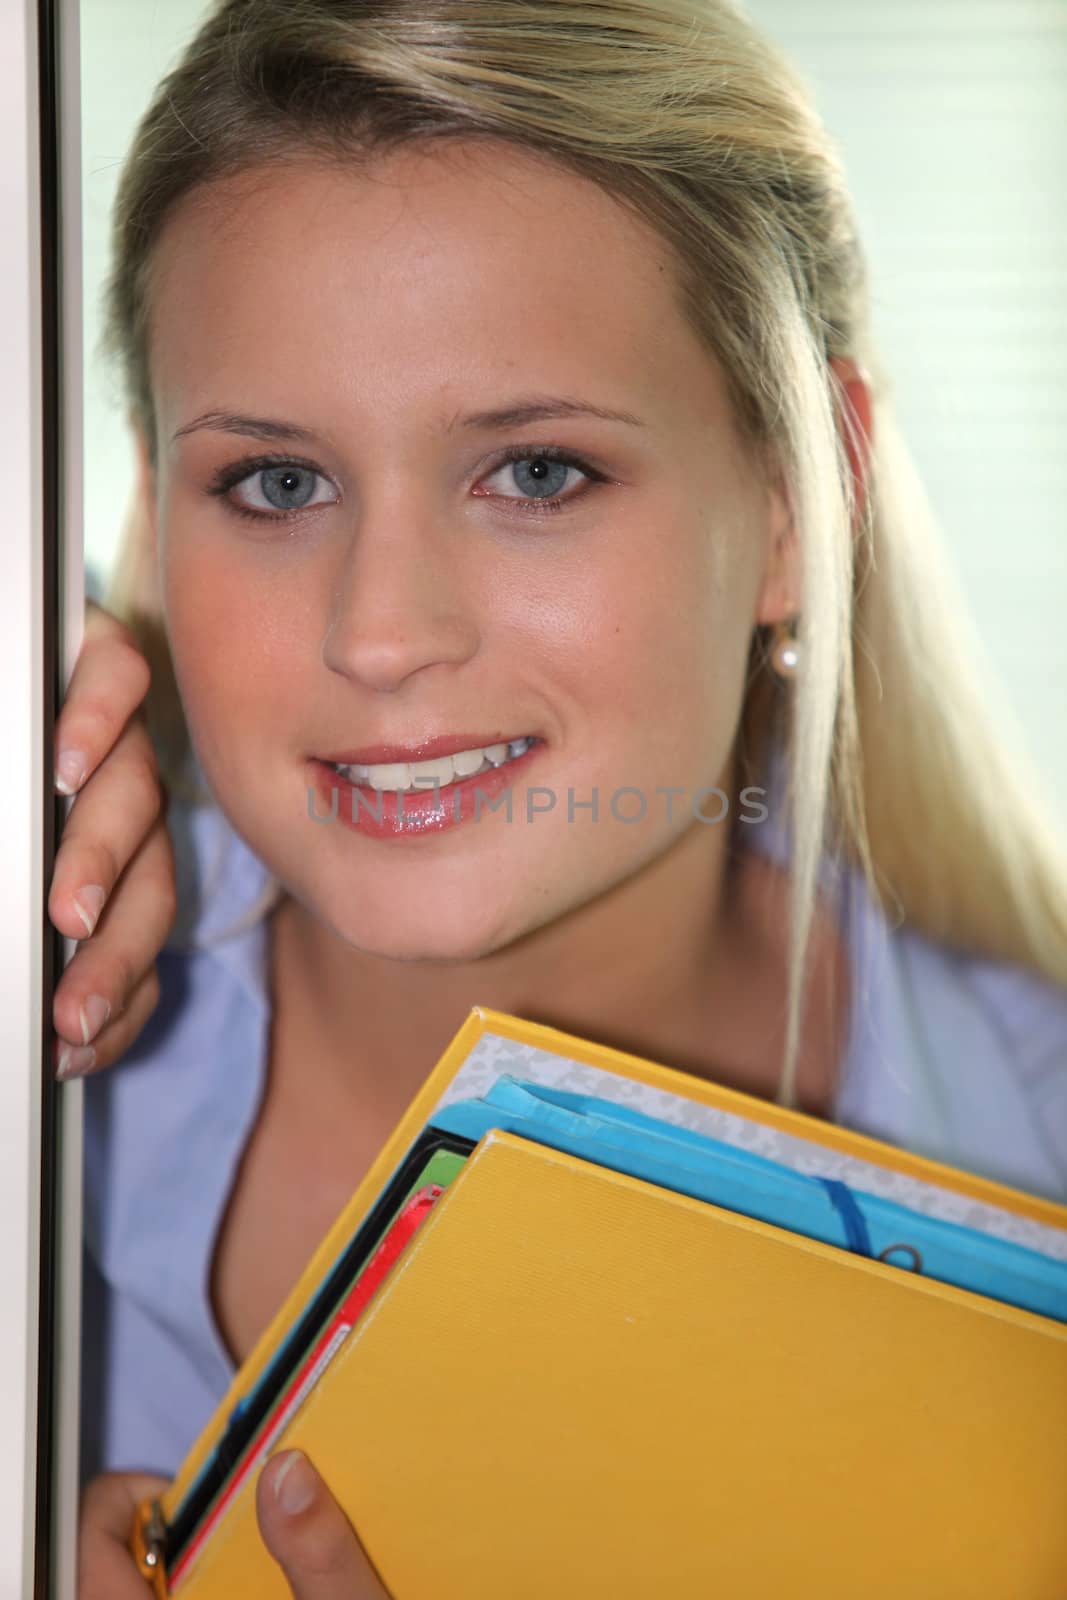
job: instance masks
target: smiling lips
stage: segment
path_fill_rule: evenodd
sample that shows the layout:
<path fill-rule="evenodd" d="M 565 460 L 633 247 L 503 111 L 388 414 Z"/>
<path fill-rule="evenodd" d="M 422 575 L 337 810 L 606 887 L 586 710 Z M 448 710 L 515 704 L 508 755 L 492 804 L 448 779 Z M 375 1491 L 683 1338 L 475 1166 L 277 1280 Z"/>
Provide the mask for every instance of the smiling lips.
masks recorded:
<path fill-rule="evenodd" d="M 318 822 L 334 820 L 360 834 L 374 839 L 408 839 L 444 831 L 494 815 L 502 794 L 537 756 L 545 741 L 534 735 L 479 744 L 469 738 L 426 742 L 438 751 L 428 757 L 425 744 L 409 752 L 420 760 L 399 760 L 403 747 L 381 747 L 343 754 L 349 759 L 313 758 L 308 764 L 308 781 L 322 809 L 309 813 Z M 374 761 L 351 759 L 370 755 L 380 758 Z M 511 819 L 510 801 L 504 812 Z"/>
<path fill-rule="evenodd" d="M 376 747 L 324 758 L 327 764 L 354 786 L 390 793 L 440 789 L 455 782 L 490 771 L 522 756 L 537 742 L 535 736 L 523 736 L 506 741 L 478 741 L 470 736 L 451 736 L 425 742 L 416 747 Z"/>

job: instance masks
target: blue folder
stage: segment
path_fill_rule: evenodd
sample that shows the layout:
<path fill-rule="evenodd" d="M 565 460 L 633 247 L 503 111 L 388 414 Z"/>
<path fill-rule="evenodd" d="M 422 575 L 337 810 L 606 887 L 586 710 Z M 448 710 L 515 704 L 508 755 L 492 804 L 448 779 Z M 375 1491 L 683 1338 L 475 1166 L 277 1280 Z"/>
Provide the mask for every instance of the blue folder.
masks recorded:
<path fill-rule="evenodd" d="M 802 1175 L 777 1162 L 595 1097 L 578 1095 L 502 1075 L 481 1099 L 455 1102 L 434 1112 L 430 1125 L 477 1141 L 494 1127 L 603 1166 L 774 1225 L 941 1281 L 1067 1323 L 1067 1263 L 968 1227 L 931 1217 L 835 1180 Z"/>

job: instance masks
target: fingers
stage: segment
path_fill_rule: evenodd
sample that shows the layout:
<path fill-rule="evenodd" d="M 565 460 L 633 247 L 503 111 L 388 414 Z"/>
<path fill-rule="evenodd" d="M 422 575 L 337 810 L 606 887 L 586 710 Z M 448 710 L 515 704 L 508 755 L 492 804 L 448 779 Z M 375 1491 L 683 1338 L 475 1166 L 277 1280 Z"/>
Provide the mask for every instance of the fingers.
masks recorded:
<path fill-rule="evenodd" d="M 79 940 L 89 937 L 119 877 L 143 843 L 164 808 L 156 758 L 148 733 L 139 719 L 129 722 L 100 768 L 81 786 L 64 824 L 48 899 L 48 914 L 54 925 L 67 937 Z"/>
<path fill-rule="evenodd" d="M 53 1024 L 58 1036 L 55 1047 L 57 1072 L 65 1078 L 112 1065 L 140 1033 L 159 999 L 159 984 L 154 962 L 175 920 L 174 856 L 166 825 L 160 820 L 124 873 L 120 891 L 106 907 L 91 938 L 84 939 L 63 974 L 53 1001 Z"/>
<path fill-rule="evenodd" d="M 72 1078 L 83 1077 L 114 1064 L 126 1051 L 143 1030 L 158 1003 L 160 991 L 158 976 L 153 966 L 136 986 L 120 1015 L 112 1021 L 109 1009 L 94 1006 L 92 995 L 84 1008 L 88 1025 L 86 1029 L 94 1041 L 86 1045 L 73 1045 L 61 1039 L 56 1040 L 54 1048 L 54 1066 L 57 1079 L 64 1081 Z M 105 1024 L 93 1038 L 90 1032 L 91 1024 L 100 1013 L 105 1016 Z"/>
<path fill-rule="evenodd" d="M 149 1475 L 109 1473 L 93 1479 L 86 1485 L 81 1501 L 78 1550 L 78 1600 L 147 1600 L 152 1593 L 150 1586 L 139 1572 L 128 1545 L 138 1504 L 146 1497 L 158 1495 L 167 1485 L 167 1479 Z"/>
<path fill-rule="evenodd" d="M 256 1504 L 260 1530 L 269 1551 L 285 1572 L 294 1600 L 390 1600 L 387 1590 L 383 1587 L 350 1524 L 305 1455 L 298 1451 L 285 1451 L 271 1458 L 260 1474 L 256 1488 Z"/>
<path fill-rule="evenodd" d="M 101 608 L 89 604 L 83 643 L 56 730 L 57 788 L 76 796 L 65 820 L 48 897 L 48 914 L 55 928 L 81 945 L 59 979 L 53 1005 L 56 1065 L 63 1077 L 112 1064 L 139 1033 L 159 998 L 154 962 L 173 924 L 176 908 L 174 856 L 162 817 L 166 804 L 151 739 L 137 712 L 149 685 L 149 670 L 129 629 Z"/>
<path fill-rule="evenodd" d="M 65 795 L 77 792 L 115 744 L 130 717 L 146 696 L 151 673 L 130 629 L 90 601 L 87 608 L 83 640 L 55 730 L 56 788 Z"/>

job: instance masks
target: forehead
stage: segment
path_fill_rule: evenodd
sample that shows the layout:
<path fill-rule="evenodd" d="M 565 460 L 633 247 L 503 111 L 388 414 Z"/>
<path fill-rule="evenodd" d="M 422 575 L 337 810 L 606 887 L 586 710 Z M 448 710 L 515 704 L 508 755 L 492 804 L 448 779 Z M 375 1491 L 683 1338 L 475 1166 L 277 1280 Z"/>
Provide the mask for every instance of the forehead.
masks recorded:
<path fill-rule="evenodd" d="M 454 400 L 516 387 L 620 400 L 652 410 L 661 425 L 689 423 L 727 420 L 725 389 L 717 364 L 683 318 L 671 251 L 655 232 L 594 183 L 540 156 L 497 141 L 454 141 L 430 148 L 409 146 L 359 167 L 301 155 L 204 186 L 183 199 L 169 217 L 155 251 L 149 295 L 150 363 L 161 423 L 200 405 L 255 398 L 261 406 L 276 393 L 279 404 L 370 403 L 379 421 L 423 407 L 428 422 Z"/>

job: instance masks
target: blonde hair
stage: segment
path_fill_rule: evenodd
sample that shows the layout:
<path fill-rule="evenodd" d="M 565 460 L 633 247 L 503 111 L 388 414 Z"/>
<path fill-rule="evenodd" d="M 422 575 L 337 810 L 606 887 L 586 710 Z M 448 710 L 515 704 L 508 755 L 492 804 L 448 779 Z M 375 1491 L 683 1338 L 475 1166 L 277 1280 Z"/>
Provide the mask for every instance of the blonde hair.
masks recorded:
<path fill-rule="evenodd" d="M 840 159 L 797 72 L 728 0 L 222 0 L 155 93 L 127 157 L 116 202 L 104 350 L 120 361 L 128 404 L 154 462 L 157 445 L 148 359 L 153 249 L 172 207 L 191 190 L 244 169 L 307 152 L 354 164 L 417 140 L 492 137 L 523 147 L 591 180 L 654 228 L 674 253 L 680 308 L 724 372 L 739 429 L 761 469 L 784 472 L 802 552 L 801 673 L 786 690 L 768 669 L 768 629 L 755 628 L 737 748 L 744 782 L 758 782 L 772 733 L 780 736 L 787 775 L 785 806 L 792 841 L 787 1026 L 778 1101 L 792 1105 L 818 868 L 825 851 L 859 866 L 875 901 L 935 940 L 1029 967 L 1067 987 L 1067 867 L 1021 739 L 990 719 L 992 682 L 940 547 L 940 534 L 898 429 L 870 325 L 866 265 Z M 141 506 L 133 514 L 108 604 L 138 631 L 154 671 L 149 715 L 169 783 L 184 791 L 188 743 L 163 629 Z M 859 505 L 836 414 L 859 442 L 840 382 L 827 363 L 840 356 L 857 360 L 869 377 L 874 409 L 867 492 Z"/>

